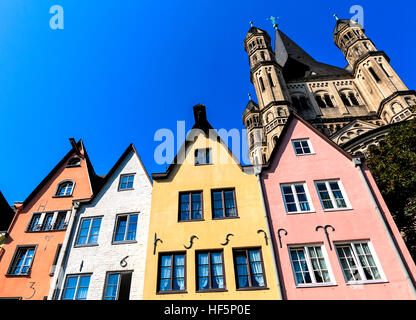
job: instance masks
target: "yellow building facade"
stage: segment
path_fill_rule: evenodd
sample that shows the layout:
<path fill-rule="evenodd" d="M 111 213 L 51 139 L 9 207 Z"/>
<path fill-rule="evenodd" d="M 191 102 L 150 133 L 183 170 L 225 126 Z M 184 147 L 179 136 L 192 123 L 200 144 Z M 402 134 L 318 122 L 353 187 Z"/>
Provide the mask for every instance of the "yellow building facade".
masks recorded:
<path fill-rule="evenodd" d="M 207 133 L 212 128 L 206 119 L 205 108 L 202 104 L 194 107 L 195 122 L 194 130 L 202 129 L 190 141 L 185 143 L 165 173 L 153 174 L 153 189 L 143 299 L 184 299 L 188 300 L 211 299 L 220 300 L 225 299 L 246 300 L 267 299 L 281 299 L 273 253 L 259 185 L 253 167 L 242 167 L 225 144 L 215 134 L 210 137 Z M 180 158 L 183 163 L 175 164 Z"/>

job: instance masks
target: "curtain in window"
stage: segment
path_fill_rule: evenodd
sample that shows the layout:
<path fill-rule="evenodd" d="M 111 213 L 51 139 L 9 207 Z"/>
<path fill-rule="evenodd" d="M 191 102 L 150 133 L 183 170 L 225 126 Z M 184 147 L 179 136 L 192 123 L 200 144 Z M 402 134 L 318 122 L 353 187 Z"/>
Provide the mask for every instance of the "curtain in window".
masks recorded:
<path fill-rule="evenodd" d="M 192 194 L 192 219 L 202 219 L 202 201 L 200 192 L 195 194 Z"/>
<path fill-rule="evenodd" d="M 212 269 L 213 279 L 212 284 L 213 288 L 224 288 L 223 266 L 222 263 L 222 253 L 218 252 L 219 253 L 212 253 L 211 255 L 211 259 Z"/>
<path fill-rule="evenodd" d="M 160 285 L 160 291 L 163 291 L 170 290 L 171 267 L 171 256 L 162 256 L 161 259 L 161 266 Z"/>
<path fill-rule="evenodd" d="M 175 256 L 175 264 L 174 283 L 174 290 L 184 290 L 185 288 L 185 284 L 184 286 L 185 280 L 184 268 L 185 260 L 185 256 L 183 255 L 179 255 Z"/>
<path fill-rule="evenodd" d="M 138 215 L 131 215 L 129 218 L 129 222 L 127 236 L 126 240 L 135 240 L 136 238 L 136 233 L 137 225 Z"/>
<path fill-rule="evenodd" d="M 209 288 L 209 282 L 208 284 L 209 278 L 209 261 L 208 254 L 199 254 L 198 257 L 198 283 L 198 287 L 200 290 Z"/>
<path fill-rule="evenodd" d="M 90 280 L 90 276 L 81 276 L 79 283 L 79 287 L 76 300 L 85 300 L 87 296 L 88 289 Z"/>
<path fill-rule="evenodd" d="M 265 285 L 264 280 L 262 266 L 260 254 L 260 251 L 256 250 L 252 250 L 250 251 L 249 252 L 249 256 L 252 273 L 253 282 L 253 286 L 263 286 Z"/>

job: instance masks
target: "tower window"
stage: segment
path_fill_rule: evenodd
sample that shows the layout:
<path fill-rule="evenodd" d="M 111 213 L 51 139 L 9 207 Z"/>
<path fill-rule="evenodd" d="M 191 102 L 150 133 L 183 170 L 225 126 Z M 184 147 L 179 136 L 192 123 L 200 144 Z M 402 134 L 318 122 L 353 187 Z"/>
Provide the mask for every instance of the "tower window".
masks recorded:
<path fill-rule="evenodd" d="M 368 67 L 370 68 L 368 69 L 372 76 L 375 80 L 376 82 L 380 82 L 381 81 L 380 79 L 372 67 Z"/>
<path fill-rule="evenodd" d="M 349 95 L 349 97 L 353 105 L 358 106 L 359 104 L 359 103 L 355 96 L 353 92 L 350 92 Z"/>
<path fill-rule="evenodd" d="M 302 96 L 299 98 L 300 104 L 300 106 L 305 109 L 307 109 L 309 107 L 308 103 L 308 99 L 306 97 Z"/>
<path fill-rule="evenodd" d="M 274 84 L 270 73 L 267 73 L 268 80 L 270 84 L 271 87 L 274 87 Z"/>
<path fill-rule="evenodd" d="M 315 98 L 317 103 L 320 108 L 326 108 L 326 105 L 324 101 L 323 101 L 321 96 L 319 95 L 318 94 Z"/>
<path fill-rule="evenodd" d="M 265 60 L 265 55 L 263 51 L 261 51 L 260 54 L 262 60 Z"/>
<path fill-rule="evenodd" d="M 351 106 L 351 104 L 346 95 L 347 94 L 341 93 L 340 96 L 345 106 Z"/>
<path fill-rule="evenodd" d="M 262 77 L 259 77 L 260 86 L 262 91 L 266 90 L 265 89 L 264 83 Z"/>
<path fill-rule="evenodd" d="M 294 105 L 295 109 L 300 109 L 300 103 L 298 98 L 296 97 L 292 97 L 293 107 Z"/>
<path fill-rule="evenodd" d="M 324 97 L 325 102 L 328 107 L 334 107 L 334 106 L 330 97 L 328 94 L 325 94 Z"/>

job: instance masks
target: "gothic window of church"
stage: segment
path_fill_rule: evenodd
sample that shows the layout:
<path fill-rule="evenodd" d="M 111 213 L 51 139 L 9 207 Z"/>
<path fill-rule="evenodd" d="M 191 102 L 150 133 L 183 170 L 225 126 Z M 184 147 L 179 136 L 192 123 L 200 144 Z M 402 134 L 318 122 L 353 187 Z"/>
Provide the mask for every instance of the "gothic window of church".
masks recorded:
<path fill-rule="evenodd" d="M 269 123 L 273 120 L 273 116 L 272 112 L 269 112 L 266 117 L 267 124 L 268 123 Z"/>
<path fill-rule="evenodd" d="M 354 106 L 358 106 L 359 104 L 359 103 L 354 93 L 352 92 L 350 92 L 348 96 L 350 99 L 350 100 Z"/>
<path fill-rule="evenodd" d="M 265 61 L 263 60 L 265 60 L 265 55 L 263 51 L 260 52 L 261 60 Z"/>
<path fill-rule="evenodd" d="M 253 145 L 254 143 L 254 138 L 253 133 L 250 133 L 249 137 L 249 141 L 250 145 Z"/>
<path fill-rule="evenodd" d="M 273 146 L 277 146 L 276 145 L 278 141 L 278 136 L 274 136 L 272 140 L 273 140 Z"/>
<path fill-rule="evenodd" d="M 315 98 L 317 103 L 320 108 L 326 108 L 326 105 L 324 101 L 323 101 L 321 96 L 320 95 L 316 95 L 316 97 Z"/>
<path fill-rule="evenodd" d="M 328 107 L 332 107 L 333 109 L 334 105 L 330 96 L 328 95 L 330 94 L 325 94 L 324 97 L 325 102 Z"/>
<path fill-rule="evenodd" d="M 345 106 L 351 106 L 351 104 L 347 97 L 345 93 L 341 93 L 340 95 L 341 99 L 343 102 Z"/>
<path fill-rule="evenodd" d="M 278 108 L 277 111 L 277 113 L 279 117 L 284 116 L 286 115 L 285 111 L 281 108 Z"/>
<path fill-rule="evenodd" d="M 372 67 L 368 67 L 370 68 L 368 69 L 370 73 L 376 82 L 380 82 L 381 81 L 379 77 Z"/>
<path fill-rule="evenodd" d="M 263 153 L 262 156 L 263 163 L 264 165 L 267 161 L 266 158 L 266 154 Z"/>
<path fill-rule="evenodd" d="M 267 73 L 268 80 L 270 84 L 271 87 L 274 87 L 274 85 L 273 81 L 271 77 L 271 74 L 269 73 Z"/>
<path fill-rule="evenodd" d="M 400 110 L 401 112 L 402 106 L 398 103 L 393 103 L 390 107 L 390 108 L 393 113 L 393 114 L 397 114 Z"/>
<path fill-rule="evenodd" d="M 388 119 L 387 116 L 388 118 L 388 113 L 385 111 L 383 114 L 383 120 L 387 123 L 389 123 Z"/>
<path fill-rule="evenodd" d="M 265 89 L 264 83 L 262 77 L 259 77 L 260 86 L 262 91 L 266 90 Z"/>

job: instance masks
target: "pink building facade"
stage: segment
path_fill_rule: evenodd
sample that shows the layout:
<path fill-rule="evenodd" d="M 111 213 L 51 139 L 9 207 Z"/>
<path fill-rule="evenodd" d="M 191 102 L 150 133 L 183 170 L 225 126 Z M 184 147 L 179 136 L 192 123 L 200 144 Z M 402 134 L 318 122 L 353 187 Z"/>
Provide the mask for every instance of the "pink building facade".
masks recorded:
<path fill-rule="evenodd" d="M 283 297 L 288 300 L 305 299 L 335 299 L 339 300 L 376 299 L 416 299 L 415 283 L 416 267 L 371 174 L 362 159 L 352 157 L 295 114 L 291 114 L 277 142 L 268 164 L 264 166 L 261 175 L 262 187 L 269 220 Z"/>

